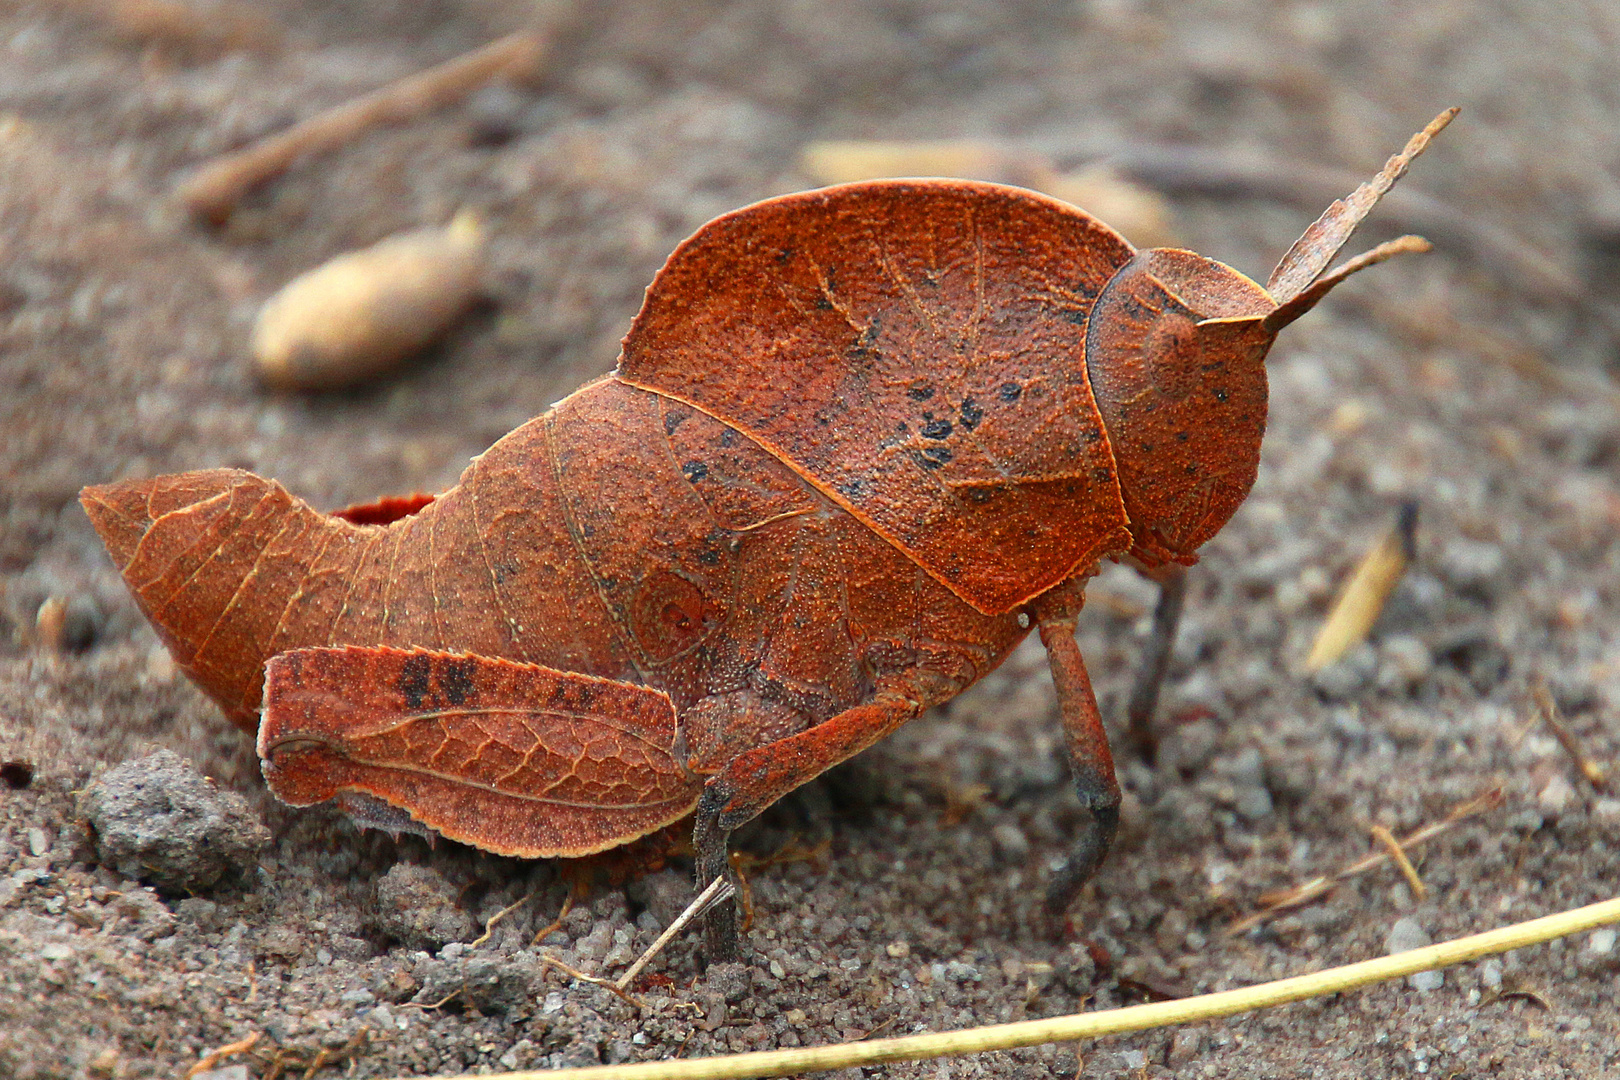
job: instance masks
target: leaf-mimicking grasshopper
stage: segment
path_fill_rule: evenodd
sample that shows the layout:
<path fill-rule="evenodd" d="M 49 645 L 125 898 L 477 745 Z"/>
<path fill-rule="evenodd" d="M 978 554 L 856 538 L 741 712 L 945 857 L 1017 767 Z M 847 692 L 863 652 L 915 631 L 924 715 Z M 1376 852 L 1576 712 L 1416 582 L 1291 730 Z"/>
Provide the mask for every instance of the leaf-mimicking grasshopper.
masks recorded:
<path fill-rule="evenodd" d="M 424 829 L 498 853 L 526 857 L 580 856 L 627 842 L 692 814 L 700 885 L 727 873 L 727 834 L 781 796 L 976 682 L 1035 626 L 1048 652 L 1078 790 L 1091 815 L 1050 895 L 1062 908 L 1108 852 L 1120 803 L 1108 744 L 1073 631 L 1085 584 L 1103 558 L 1126 559 L 1166 582 L 1228 521 L 1253 484 L 1266 418 L 1265 356 L 1277 333 L 1352 272 L 1424 243 L 1402 237 L 1327 271 L 1351 231 L 1453 113 L 1444 113 L 1373 179 L 1327 211 L 1286 254 L 1265 287 L 1219 263 L 1180 249 L 1137 250 L 1087 213 L 1030 191 L 958 180 L 869 181 L 775 198 L 715 219 L 678 247 L 651 286 L 614 371 L 498 441 L 445 493 L 320 514 L 272 481 L 224 468 L 86 488 L 81 500 L 135 596 L 185 671 L 257 742 L 268 784 L 298 806 L 335 799 L 365 824 Z M 709 919 L 711 957 L 736 953 L 735 911 L 727 904 Z"/>

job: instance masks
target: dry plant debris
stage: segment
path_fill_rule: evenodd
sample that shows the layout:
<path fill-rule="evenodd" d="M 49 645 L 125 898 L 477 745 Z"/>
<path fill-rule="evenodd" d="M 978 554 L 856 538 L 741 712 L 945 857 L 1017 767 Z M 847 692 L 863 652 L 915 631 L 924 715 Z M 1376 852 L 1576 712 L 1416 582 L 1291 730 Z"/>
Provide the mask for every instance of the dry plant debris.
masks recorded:
<path fill-rule="evenodd" d="M 475 303 L 485 276 L 485 230 L 475 216 L 465 210 L 446 227 L 415 230 L 387 238 L 368 248 L 340 255 L 291 281 L 263 305 L 253 329 L 252 345 L 258 377 L 275 389 L 322 390 L 352 386 L 379 375 L 442 336 Z"/>
<path fill-rule="evenodd" d="M 1544 680 L 1538 680 L 1532 689 L 1539 716 L 1557 740 L 1583 778 L 1597 791 L 1606 793 L 1609 789 L 1607 775 L 1602 767 L 1588 757 L 1578 739 L 1561 717 L 1556 703 Z"/>
<path fill-rule="evenodd" d="M 340 148 L 377 125 L 406 121 L 449 105 L 497 79 L 526 77 L 536 70 L 545 52 L 546 39 L 534 31 L 520 31 L 438 66 L 383 87 L 197 168 L 178 190 L 180 201 L 197 217 L 215 224 L 225 221 L 245 194 L 282 173 L 300 158 Z"/>
<path fill-rule="evenodd" d="M 1387 600 L 1414 557 L 1417 508 L 1416 502 L 1407 502 L 1398 510 L 1396 522 L 1359 561 L 1333 603 L 1305 661 L 1305 670 L 1309 673 L 1317 672 L 1338 660 L 1355 645 L 1363 641 L 1381 613 Z"/>
<path fill-rule="evenodd" d="M 1228 937 L 1240 935 L 1285 911 L 1296 908 L 1325 896 L 1340 882 L 1363 873 L 1391 860 L 1393 851 L 1387 848 L 1370 854 L 1331 874 L 1319 876 L 1285 890 L 1262 894 L 1259 898 L 1261 909 L 1235 921 L 1225 931 Z M 1405 851 L 1436 837 L 1463 821 L 1501 806 L 1505 798 L 1502 789 L 1496 788 L 1455 807 L 1440 821 L 1419 829 L 1396 841 L 1393 847 L 1404 855 Z"/>

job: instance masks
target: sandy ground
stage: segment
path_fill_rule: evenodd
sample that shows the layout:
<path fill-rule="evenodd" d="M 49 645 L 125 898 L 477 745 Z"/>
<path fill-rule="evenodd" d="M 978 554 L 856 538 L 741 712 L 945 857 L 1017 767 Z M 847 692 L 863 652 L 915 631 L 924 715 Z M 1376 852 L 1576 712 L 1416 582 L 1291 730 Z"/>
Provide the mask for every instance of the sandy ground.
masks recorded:
<path fill-rule="evenodd" d="M 10 763 L 0 787 L 0 1076 L 176 1077 L 211 1048 L 259 1034 L 244 1075 L 386 1076 L 691 1056 L 965 1026 L 1240 985 L 1372 956 L 1424 933 L 1437 940 L 1601 899 L 1615 891 L 1620 803 L 1584 782 L 1533 714 L 1530 688 L 1545 679 L 1591 758 L 1612 763 L 1620 736 L 1620 542 L 1614 322 L 1600 316 L 1620 283 L 1620 21 L 1606 5 L 1416 3 L 600 3 L 555 12 L 512 3 L 254 4 L 195 2 L 196 20 L 131 29 L 143 6 L 61 0 L 0 10 L 0 753 Z M 86 482 L 228 464 L 275 477 L 323 508 L 452 482 L 469 456 L 610 364 L 647 281 L 676 242 L 715 213 L 812 183 L 795 155 L 812 138 L 994 137 L 1041 148 L 1067 163 L 1164 144 L 1279 160 L 1267 190 L 1176 195 L 1177 230 L 1187 245 L 1261 276 L 1316 211 L 1282 198 L 1316 165 L 1366 172 L 1447 104 L 1466 109 L 1407 182 L 1464 215 L 1434 255 L 1371 271 L 1287 333 L 1272 358 L 1272 422 L 1256 490 L 1199 567 L 1161 714 L 1166 742 L 1154 767 L 1121 758 L 1128 803 L 1120 844 L 1063 929 L 1041 920 L 1034 897 L 1082 814 L 1065 778 L 1049 680 L 1028 647 L 971 692 L 773 810 L 739 845 L 788 857 L 753 870 L 753 964 L 701 974 L 693 941 L 675 944 L 643 990 L 643 1011 L 544 966 L 542 951 L 588 971 L 619 971 L 687 897 L 684 860 L 624 884 L 623 864 L 567 869 L 357 831 L 335 813 L 280 808 L 264 793 L 250 746 L 180 677 L 138 615 L 74 499 Z M 1620 1074 L 1614 935 L 1601 932 L 1449 971 L 1439 986 L 1399 984 L 1186 1030 L 872 1071 L 890 1077 L 1075 1075 L 1094 1077 L 1592 1077 Z M 494 230 L 492 302 L 424 360 L 358 392 L 304 397 L 262 391 L 244 358 L 251 313 L 280 283 L 330 255 L 408 227 L 445 222 L 460 206 L 478 207 Z M 350 96 L 494 38 L 536 17 L 561 27 L 541 83 L 376 132 L 256 193 L 222 231 L 190 223 L 170 195 L 184 168 Z M 98 773 L 161 748 L 177 751 L 267 825 L 274 839 L 244 872 L 189 896 L 160 894 L 95 858 L 75 796 Z M 1420 502 L 1419 557 L 1367 648 L 1314 682 L 1298 669 L 1333 587 L 1406 498 Z M 1408 832 L 1497 787 L 1504 802 L 1420 850 L 1426 900 L 1386 866 L 1247 934 L 1224 933 L 1263 893 L 1330 872 L 1371 851 L 1370 826 Z M 1151 592 L 1126 570 L 1095 582 L 1080 641 L 1112 716 L 1144 637 Z M 67 598 L 82 649 L 54 652 L 36 640 L 35 611 L 51 595 Z M 1573 290 L 1480 246 L 1491 228 L 1550 253 Z M 530 946 L 578 880 L 584 896 L 541 947 Z M 526 897 L 474 946 L 483 920 Z M 1358 243 L 1393 234 L 1385 216 Z"/>

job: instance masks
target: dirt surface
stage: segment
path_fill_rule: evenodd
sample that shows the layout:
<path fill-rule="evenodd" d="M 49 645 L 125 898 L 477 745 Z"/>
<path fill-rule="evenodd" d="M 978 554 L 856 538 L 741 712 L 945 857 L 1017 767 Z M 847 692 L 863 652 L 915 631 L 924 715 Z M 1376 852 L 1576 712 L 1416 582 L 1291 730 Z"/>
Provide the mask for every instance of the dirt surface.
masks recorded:
<path fill-rule="evenodd" d="M 1605 5 L 1406 3 L 602 3 L 552 11 L 512 3 L 194 3 L 196 19 L 137 21 L 166 6 L 59 0 L 0 12 L 0 753 L 0 798 L 0 1076 L 177 1077 L 212 1048 L 259 1035 L 221 1077 L 410 1075 L 714 1054 L 973 1025 L 1247 984 L 1562 910 L 1615 892 L 1620 801 L 1592 790 L 1534 716 L 1529 688 L 1545 678 L 1588 755 L 1612 763 L 1620 738 L 1620 445 L 1609 325 L 1596 316 L 1620 282 L 1620 23 Z M 1068 788 L 1048 676 L 1028 646 L 971 692 L 771 811 L 738 845 L 781 860 L 753 869 L 752 963 L 701 974 L 694 941 L 677 942 L 642 985 L 643 1011 L 544 965 L 543 953 L 590 972 L 619 972 L 689 896 L 687 861 L 619 885 L 612 866 L 572 870 L 358 831 L 337 813 L 279 808 L 263 790 L 251 747 L 177 671 L 138 615 L 74 498 L 87 482 L 228 464 L 276 477 L 322 508 L 452 483 L 470 456 L 610 364 L 644 287 L 673 244 L 717 212 L 811 184 L 795 155 L 812 138 L 1005 137 L 1075 161 L 1164 143 L 1366 173 L 1446 104 L 1465 110 L 1406 183 L 1459 209 L 1472 230 L 1503 229 L 1552 256 L 1581 286 L 1569 296 L 1449 233 L 1439 253 L 1370 271 L 1285 334 L 1272 359 L 1272 422 L 1256 490 L 1199 566 L 1164 702 L 1158 764 L 1120 758 L 1127 798 L 1121 842 L 1063 930 L 1044 921 L 1035 898 L 1083 813 Z M 1444 974 L 1182 1031 L 1113 1038 L 1078 1048 L 1082 1077 L 1594 1077 L 1620 1074 L 1615 935 L 1598 932 Z M 478 208 L 494 231 L 492 301 L 424 360 L 360 391 L 299 398 L 258 388 L 244 357 L 251 314 L 274 288 L 328 256 L 406 228 L 443 223 L 463 205 Z M 535 17 L 560 28 L 540 83 L 378 131 L 265 187 L 216 232 L 189 222 L 170 195 L 187 166 L 495 37 Z M 263 818 L 271 845 L 193 896 L 161 894 L 99 862 L 77 793 L 101 772 L 166 747 Z M 1407 498 L 1422 506 L 1418 558 L 1368 646 L 1314 681 L 1299 666 L 1336 583 Z M 1297 177 L 1274 168 L 1267 196 L 1178 194 L 1174 207 L 1185 244 L 1261 277 L 1316 211 L 1281 200 Z M 1421 849 L 1422 899 L 1387 865 L 1247 934 L 1224 933 L 1263 893 L 1334 871 L 1370 851 L 1373 824 L 1404 834 L 1499 786 L 1504 803 Z M 1146 634 L 1151 588 L 1117 567 L 1094 583 L 1079 637 L 1112 716 Z M 1075 1046 L 874 1070 L 893 1077 L 1074 1076 Z M 35 613 L 50 595 L 67 600 L 63 651 L 39 640 Z M 540 947 L 575 880 L 586 892 Z M 1393 234 L 1386 215 L 1352 246 Z M 483 922 L 525 898 L 478 944 Z"/>

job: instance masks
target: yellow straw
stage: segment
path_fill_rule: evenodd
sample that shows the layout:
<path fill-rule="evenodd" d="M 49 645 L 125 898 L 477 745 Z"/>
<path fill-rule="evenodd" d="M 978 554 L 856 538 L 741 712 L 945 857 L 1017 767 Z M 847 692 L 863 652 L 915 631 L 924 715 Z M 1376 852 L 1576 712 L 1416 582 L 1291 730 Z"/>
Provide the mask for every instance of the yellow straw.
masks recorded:
<path fill-rule="evenodd" d="M 1067 1043 L 1105 1035 L 1207 1020 L 1344 991 L 1535 944 L 1620 921 L 1620 897 L 1573 910 L 1450 941 L 1306 975 L 1184 999 L 964 1030 L 825 1046 L 748 1053 L 702 1059 L 645 1062 L 562 1070 L 523 1071 L 493 1074 L 494 1080 L 715 1080 L 777 1076 L 1008 1049 L 1050 1043 Z M 440 1077 L 433 1080 L 459 1080 L 463 1078 Z"/>

